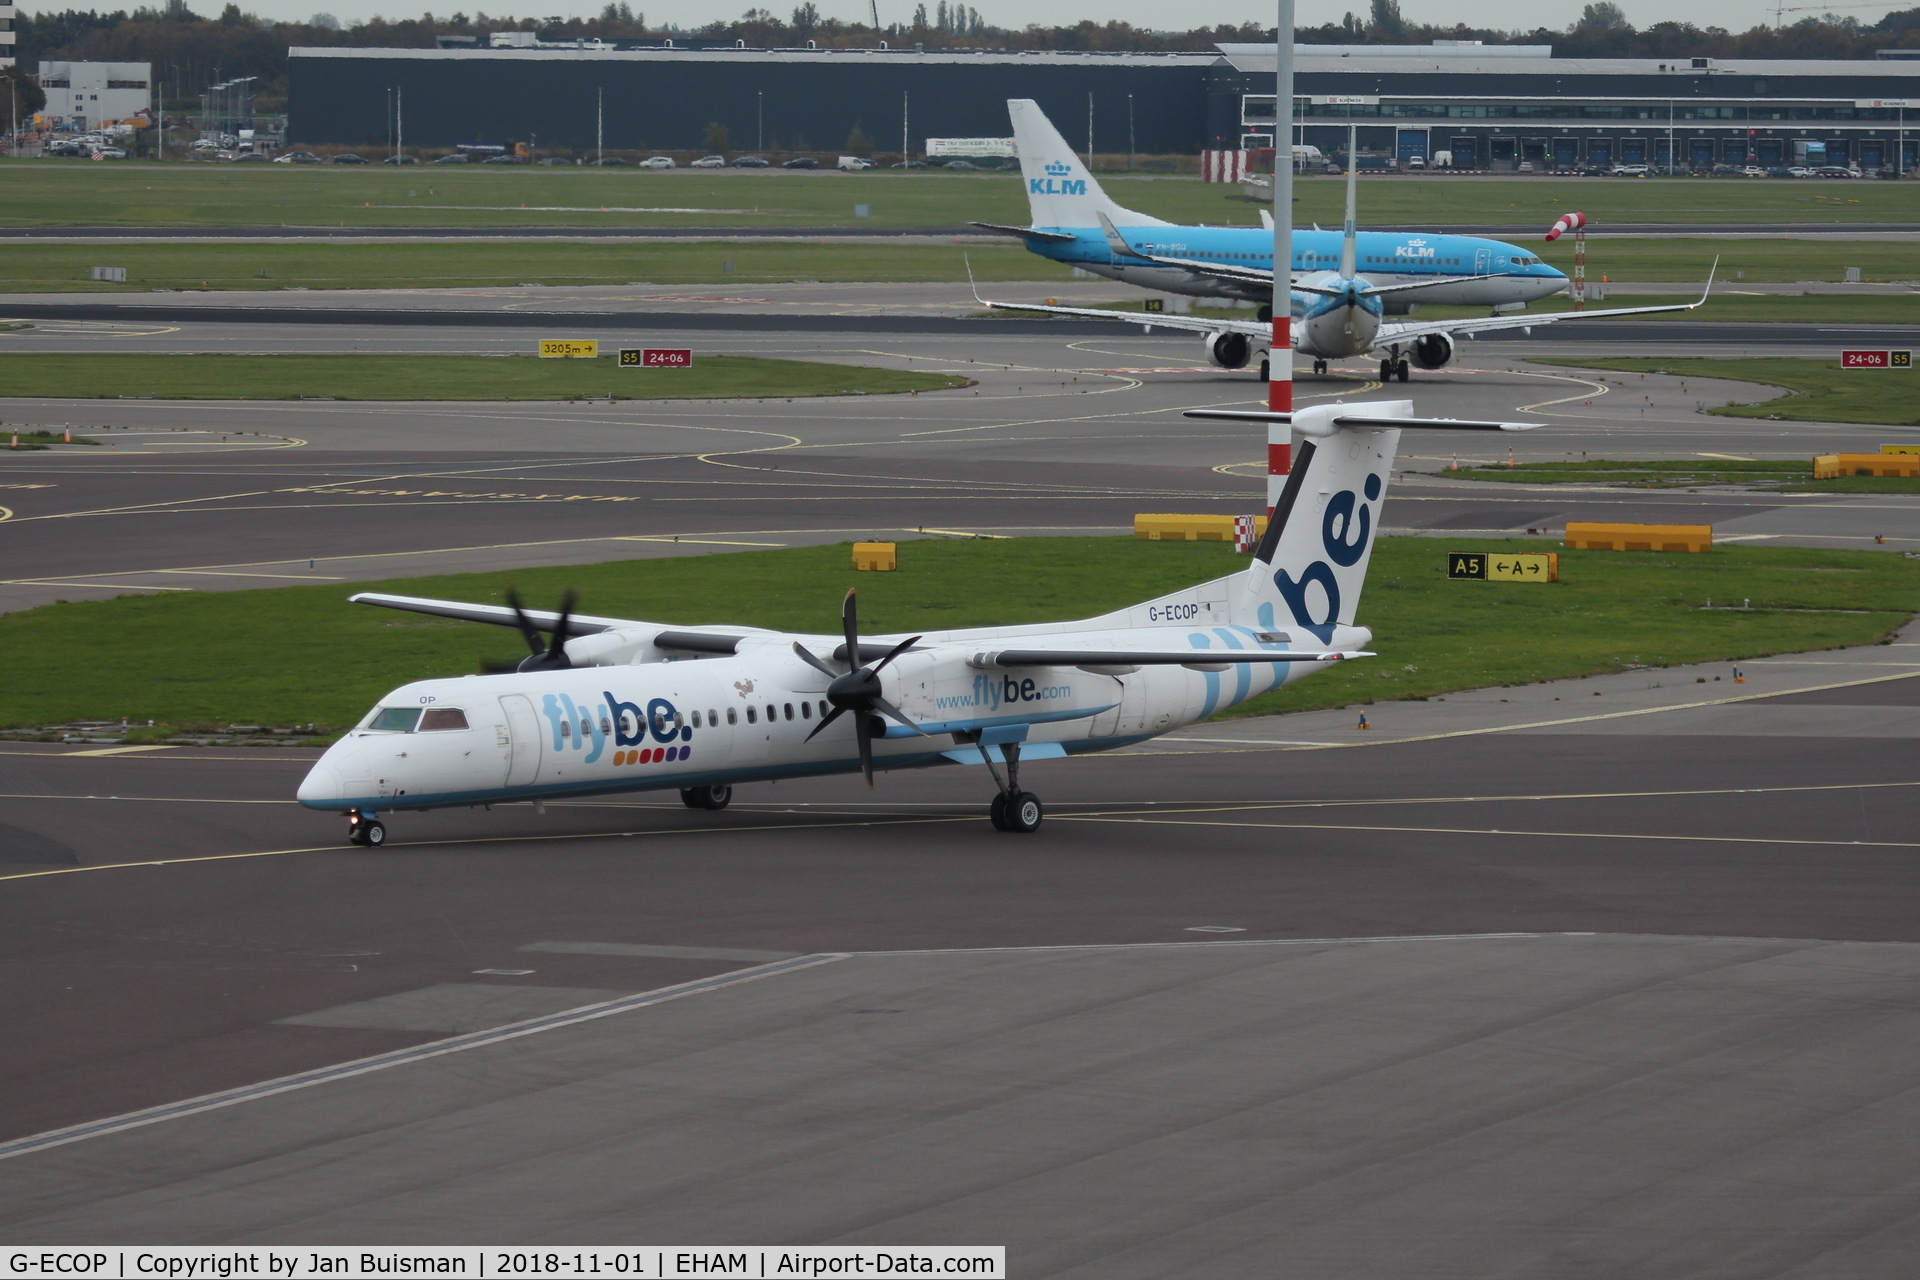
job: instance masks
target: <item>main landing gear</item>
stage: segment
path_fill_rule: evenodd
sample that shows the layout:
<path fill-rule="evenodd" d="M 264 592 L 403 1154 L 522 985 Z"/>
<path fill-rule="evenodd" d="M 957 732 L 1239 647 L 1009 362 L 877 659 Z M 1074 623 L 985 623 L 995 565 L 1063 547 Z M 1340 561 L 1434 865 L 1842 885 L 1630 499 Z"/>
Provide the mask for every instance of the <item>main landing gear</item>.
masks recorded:
<path fill-rule="evenodd" d="M 1037 796 L 1019 789 L 1018 773 L 1020 748 L 1018 743 L 1007 743 L 1002 746 L 1007 767 L 1005 780 L 996 771 L 990 754 L 984 745 L 979 747 L 984 762 L 1000 790 L 991 803 L 989 812 L 991 822 L 997 830 L 1020 833 L 1031 833 L 1040 826 L 1044 816 L 1044 807 Z"/>
<path fill-rule="evenodd" d="M 1410 375 L 1410 364 L 1405 358 L 1393 359 L 1381 360 L 1379 378 L 1382 383 L 1397 380 L 1403 383 L 1408 382 Z"/>
<path fill-rule="evenodd" d="M 718 784 L 681 789 L 679 793 L 683 804 L 690 809 L 716 811 L 726 808 L 730 803 L 732 795 L 731 785 Z"/>
<path fill-rule="evenodd" d="M 348 839 L 352 844 L 369 847 L 378 847 L 384 845 L 387 835 L 385 826 L 374 813 L 355 809 L 348 811 L 349 823 Z"/>
<path fill-rule="evenodd" d="M 1315 359 L 1312 363 L 1312 372 L 1317 375 L 1323 375 L 1327 373 L 1328 369 L 1328 361 L 1321 359 Z"/>

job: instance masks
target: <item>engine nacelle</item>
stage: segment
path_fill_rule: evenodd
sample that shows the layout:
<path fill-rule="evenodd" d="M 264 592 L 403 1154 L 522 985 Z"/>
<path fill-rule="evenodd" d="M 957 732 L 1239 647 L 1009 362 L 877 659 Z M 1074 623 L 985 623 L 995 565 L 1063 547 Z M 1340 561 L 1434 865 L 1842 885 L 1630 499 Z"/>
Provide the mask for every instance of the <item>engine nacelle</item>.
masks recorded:
<path fill-rule="evenodd" d="M 1233 370 L 1241 369 L 1247 366 L 1252 356 L 1252 342 L 1246 335 L 1232 332 L 1207 334 L 1204 340 L 1207 355 L 1211 363 L 1218 367 Z"/>
<path fill-rule="evenodd" d="M 1450 362 L 1454 354 L 1455 346 L 1451 338 L 1445 333 L 1431 333 L 1417 339 L 1412 345 L 1412 361 L 1421 368 L 1430 370 L 1442 368 Z"/>

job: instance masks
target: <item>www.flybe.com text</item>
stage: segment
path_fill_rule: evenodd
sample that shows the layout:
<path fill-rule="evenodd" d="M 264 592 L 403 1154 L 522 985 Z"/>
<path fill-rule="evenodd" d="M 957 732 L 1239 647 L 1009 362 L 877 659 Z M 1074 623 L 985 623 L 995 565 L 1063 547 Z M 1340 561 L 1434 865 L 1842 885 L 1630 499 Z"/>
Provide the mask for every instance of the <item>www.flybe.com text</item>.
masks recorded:
<path fill-rule="evenodd" d="M 1070 685 L 1042 685 L 1030 678 L 1023 679 L 1011 676 L 997 677 L 982 674 L 975 676 L 969 694 L 936 696 L 936 706 L 942 710 L 969 709 L 999 710 L 1002 706 L 1071 699 L 1074 688 Z"/>

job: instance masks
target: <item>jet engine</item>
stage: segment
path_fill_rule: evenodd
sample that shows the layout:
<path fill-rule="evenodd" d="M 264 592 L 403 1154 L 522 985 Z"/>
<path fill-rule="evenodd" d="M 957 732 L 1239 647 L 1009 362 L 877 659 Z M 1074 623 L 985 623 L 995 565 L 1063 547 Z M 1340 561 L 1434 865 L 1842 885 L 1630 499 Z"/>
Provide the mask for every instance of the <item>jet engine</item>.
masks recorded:
<path fill-rule="evenodd" d="M 1226 369 L 1235 370 L 1246 367 L 1252 355 L 1252 344 L 1248 336 L 1238 333 L 1226 332 L 1209 334 L 1204 339 L 1209 360 L 1215 365 Z"/>
<path fill-rule="evenodd" d="M 1423 369 L 1439 369 L 1448 364 L 1453 357 L 1455 348 L 1452 339 L 1445 333 L 1436 332 L 1418 338 L 1412 345 L 1412 358 L 1414 363 Z"/>

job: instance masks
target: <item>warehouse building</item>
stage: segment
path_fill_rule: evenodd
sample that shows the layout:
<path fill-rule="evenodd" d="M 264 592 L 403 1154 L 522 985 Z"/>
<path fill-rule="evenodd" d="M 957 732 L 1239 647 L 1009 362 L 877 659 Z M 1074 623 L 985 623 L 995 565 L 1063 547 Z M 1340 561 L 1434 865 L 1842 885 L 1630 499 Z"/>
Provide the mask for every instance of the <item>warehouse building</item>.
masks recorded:
<path fill-rule="evenodd" d="M 121 121 L 131 121 L 151 109 L 151 63 L 41 61 L 38 80 L 48 100 L 43 113 L 59 127 L 82 131 Z"/>
<path fill-rule="evenodd" d="M 1274 131 L 1273 53 L 1267 45 L 1224 45 L 1211 53 L 1115 54 L 712 48 L 291 49 L 289 141 L 296 144 L 387 145 L 398 131 L 408 145 L 445 148 L 468 142 L 530 141 L 545 147 L 683 150 L 703 148 L 709 124 L 725 125 L 732 150 L 834 150 L 858 127 L 877 149 L 923 151 L 926 137 L 1004 137 L 1008 97 L 1035 98 L 1077 150 L 1168 155 L 1271 145 Z M 1440 43 L 1428 46 L 1299 46 L 1295 141 L 1342 150 L 1349 121 L 1360 125 L 1362 149 L 1409 160 L 1449 154 L 1456 169 L 1563 169 L 1610 164 L 1791 164 L 1816 147 L 1830 163 L 1912 169 L 1919 136 L 1907 138 L 1907 103 L 1920 104 L 1920 61 L 1742 61 L 1553 58 L 1551 47 Z"/>

